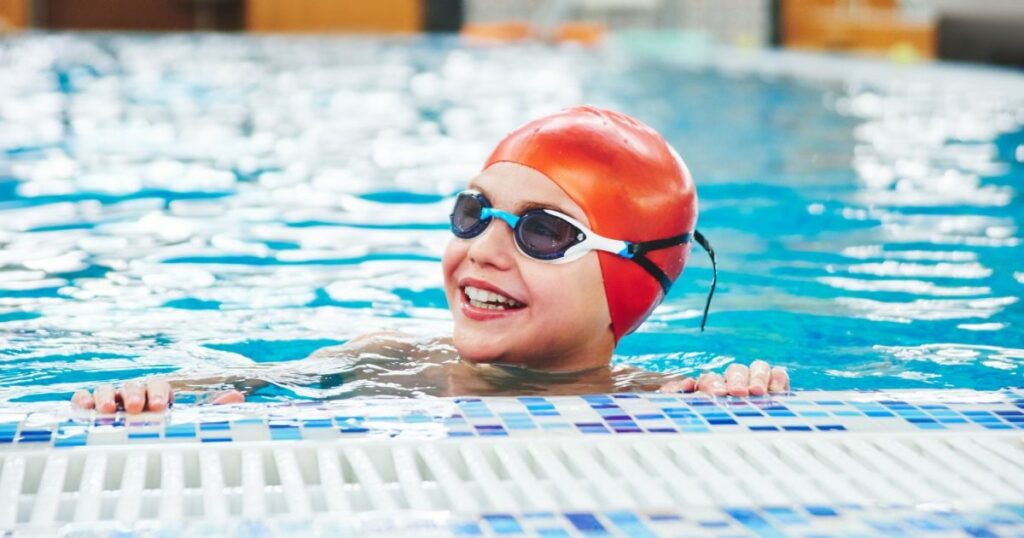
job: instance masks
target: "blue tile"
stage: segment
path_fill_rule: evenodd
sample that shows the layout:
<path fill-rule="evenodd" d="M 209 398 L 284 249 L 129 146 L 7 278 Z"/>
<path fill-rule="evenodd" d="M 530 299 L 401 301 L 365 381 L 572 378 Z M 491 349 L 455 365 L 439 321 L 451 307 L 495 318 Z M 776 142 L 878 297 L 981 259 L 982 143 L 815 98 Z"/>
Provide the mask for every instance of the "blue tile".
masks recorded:
<path fill-rule="evenodd" d="M 161 433 L 157 432 L 129 432 L 127 436 L 129 440 L 138 439 L 159 439 Z"/>
<path fill-rule="evenodd" d="M 85 446 L 87 443 L 87 434 L 80 434 L 56 439 L 54 443 L 54 447 L 64 447 Z M 2 442 L 1 438 L 0 442 Z"/>
<path fill-rule="evenodd" d="M 569 538 L 570 534 L 566 530 L 559 528 L 542 528 L 536 530 L 537 535 L 543 538 Z"/>
<path fill-rule="evenodd" d="M 751 425 L 747 427 L 750 429 L 748 430 L 761 432 L 766 431 L 778 431 L 778 428 L 776 426 L 768 425 Z"/>
<path fill-rule="evenodd" d="M 709 419 L 708 422 L 711 425 L 734 425 L 738 423 L 734 420 L 730 419 Z"/>
<path fill-rule="evenodd" d="M 232 438 L 228 437 L 207 437 L 200 440 L 204 443 L 230 442 L 232 442 Z"/>
<path fill-rule="evenodd" d="M 217 421 L 213 422 L 204 422 L 200 424 L 200 431 L 221 430 L 225 430 L 229 429 L 230 425 L 227 421 Z"/>
<path fill-rule="evenodd" d="M 605 514 L 606 518 L 623 531 L 626 536 L 640 538 L 652 538 L 655 536 L 640 519 L 636 514 L 626 511 L 619 511 L 615 512 L 609 512 Z"/>
<path fill-rule="evenodd" d="M 812 431 L 812 428 L 810 426 L 802 425 L 782 425 L 783 430 L 788 431 Z"/>
<path fill-rule="evenodd" d="M 479 536 L 483 534 L 481 529 L 477 523 L 473 522 L 460 522 L 452 524 L 451 530 L 454 535 L 461 536 Z"/>
<path fill-rule="evenodd" d="M 845 426 L 838 424 L 830 424 L 828 425 L 817 425 L 815 426 L 818 430 L 823 431 L 844 431 L 846 430 Z"/>
<path fill-rule="evenodd" d="M 165 438 L 192 438 L 196 436 L 196 429 L 194 424 L 173 424 L 165 427 L 164 432 Z"/>
<path fill-rule="evenodd" d="M 566 513 L 565 516 L 573 525 L 576 529 L 585 535 L 590 536 L 607 536 L 608 532 L 605 528 L 593 514 L 587 513 Z"/>
<path fill-rule="evenodd" d="M 777 520 L 784 525 L 803 524 L 807 522 L 807 519 L 790 507 L 764 507 L 763 511 Z"/>
<path fill-rule="evenodd" d="M 755 532 L 759 536 L 772 538 L 774 537 L 783 538 L 784 534 L 777 529 L 754 510 L 743 508 L 725 508 L 724 510 L 739 523 Z"/>
<path fill-rule="evenodd" d="M 302 436 L 299 428 L 293 426 L 286 428 L 276 428 L 270 430 L 271 436 L 273 440 L 301 440 Z"/>
<path fill-rule="evenodd" d="M 828 506 L 820 505 L 807 505 L 804 507 L 807 511 L 807 512 L 814 516 L 823 517 L 835 517 L 839 514 L 832 508 Z"/>
<path fill-rule="evenodd" d="M 512 534 L 522 534 L 523 530 L 516 518 L 510 515 L 494 514 L 484 514 L 483 518 L 490 526 L 493 531 L 497 534 L 501 534 L 505 535 Z"/>

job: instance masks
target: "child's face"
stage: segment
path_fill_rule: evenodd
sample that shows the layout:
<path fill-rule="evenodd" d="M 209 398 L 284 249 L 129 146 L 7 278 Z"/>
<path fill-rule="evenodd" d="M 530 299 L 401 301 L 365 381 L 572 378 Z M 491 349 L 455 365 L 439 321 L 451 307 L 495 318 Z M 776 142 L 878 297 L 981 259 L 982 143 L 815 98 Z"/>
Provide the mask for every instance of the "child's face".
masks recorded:
<path fill-rule="evenodd" d="M 517 249 L 512 231 L 504 221 L 494 218 L 480 235 L 467 239 L 452 237 L 443 256 L 443 267 L 447 299 L 454 318 L 454 344 L 464 360 L 476 362 L 500 362 L 550 370 L 567 371 L 607 365 L 615 347 L 597 253 L 589 252 L 583 258 L 564 264 L 551 264 L 527 257 Z M 525 204 L 534 204 L 562 212 L 589 226 L 589 221 L 580 207 L 550 179 L 533 169 L 512 162 L 491 165 L 470 183 L 470 187 L 482 193 L 495 208 L 520 215 Z M 495 292 L 521 303 L 523 307 L 492 310 L 472 306 L 465 290 L 467 285 Z"/>

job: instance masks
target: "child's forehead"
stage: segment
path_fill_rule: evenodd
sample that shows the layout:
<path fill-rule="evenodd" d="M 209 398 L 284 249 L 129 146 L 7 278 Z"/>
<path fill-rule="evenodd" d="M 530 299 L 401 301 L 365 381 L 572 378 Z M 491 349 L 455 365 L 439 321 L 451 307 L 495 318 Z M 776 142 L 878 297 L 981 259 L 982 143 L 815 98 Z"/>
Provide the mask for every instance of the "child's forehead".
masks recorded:
<path fill-rule="evenodd" d="M 552 209 L 568 215 L 589 226 L 588 220 L 584 212 L 556 183 L 537 171 L 510 163 L 499 163 L 488 168 L 469 182 L 469 188 L 481 192 L 494 207 L 518 214 L 533 209 L 543 208 Z"/>

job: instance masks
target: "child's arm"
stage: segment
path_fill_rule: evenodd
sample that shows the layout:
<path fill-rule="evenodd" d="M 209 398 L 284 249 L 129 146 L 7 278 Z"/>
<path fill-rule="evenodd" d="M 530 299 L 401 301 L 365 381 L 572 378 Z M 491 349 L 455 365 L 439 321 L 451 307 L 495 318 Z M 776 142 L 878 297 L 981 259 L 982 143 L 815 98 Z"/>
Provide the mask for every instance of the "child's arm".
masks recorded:
<path fill-rule="evenodd" d="M 71 400 L 72 408 L 95 409 L 102 413 L 114 413 L 121 405 L 127 413 L 138 413 L 143 411 L 162 412 L 174 399 L 175 391 L 207 391 L 211 393 L 207 401 L 216 404 L 239 403 L 245 401 L 245 395 L 239 388 L 247 392 L 269 385 L 268 378 L 273 378 L 276 374 L 299 375 L 314 375 L 315 371 L 302 372 L 293 362 L 259 364 L 240 372 L 236 371 L 229 375 L 197 378 L 186 377 L 179 379 L 155 378 L 128 381 L 116 388 L 111 384 L 98 385 L 92 393 L 86 389 L 77 390 Z M 362 335 L 341 345 L 319 350 L 303 361 L 310 367 L 316 367 L 310 361 L 316 361 L 346 357 L 356 357 L 364 353 L 373 353 L 388 355 L 398 352 L 407 354 L 416 347 L 411 340 L 400 333 L 382 332 Z M 282 365 L 287 365 L 287 372 L 281 371 Z"/>

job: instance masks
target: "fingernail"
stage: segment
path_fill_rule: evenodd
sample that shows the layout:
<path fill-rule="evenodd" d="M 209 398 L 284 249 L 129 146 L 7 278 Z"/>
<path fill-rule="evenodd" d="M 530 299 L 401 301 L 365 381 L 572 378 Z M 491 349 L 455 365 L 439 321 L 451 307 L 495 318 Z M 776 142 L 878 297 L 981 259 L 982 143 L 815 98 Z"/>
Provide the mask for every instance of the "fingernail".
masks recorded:
<path fill-rule="evenodd" d="M 149 399 L 150 406 L 161 406 L 165 404 L 165 401 L 163 397 L 158 396 L 156 397 L 150 397 L 150 401 Z"/>

